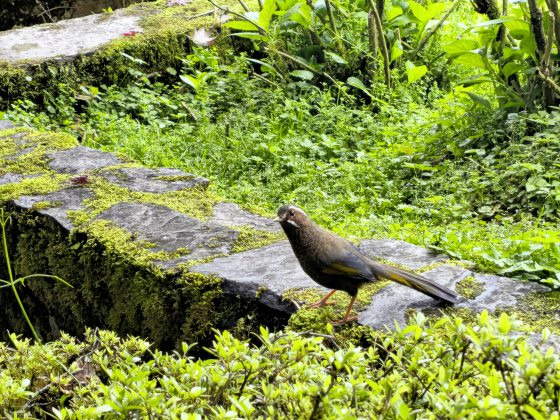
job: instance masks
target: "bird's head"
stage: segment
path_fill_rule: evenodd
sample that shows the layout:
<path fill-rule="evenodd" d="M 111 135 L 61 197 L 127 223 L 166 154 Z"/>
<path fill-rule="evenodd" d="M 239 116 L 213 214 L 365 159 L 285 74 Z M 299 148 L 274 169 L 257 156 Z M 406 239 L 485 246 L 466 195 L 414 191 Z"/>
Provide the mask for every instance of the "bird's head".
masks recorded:
<path fill-rule="evenodd" d="M 294 205 L 285 205 L 278 208 L 277 216 L 274 221 L 278 222 L 284 227 L 290 225 L 298 229 L 304 226 L 309 220 L 307 214 L 303 210 L 298 207 Z"/>

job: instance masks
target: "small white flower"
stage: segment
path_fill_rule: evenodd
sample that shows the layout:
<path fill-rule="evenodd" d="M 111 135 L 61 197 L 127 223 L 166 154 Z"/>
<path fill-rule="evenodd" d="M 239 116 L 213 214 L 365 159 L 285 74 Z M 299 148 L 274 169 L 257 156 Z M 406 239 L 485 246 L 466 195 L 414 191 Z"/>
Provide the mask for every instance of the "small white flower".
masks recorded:
<path fill-rule="evenodd" d="M 194 44 L 205 47 L 209 46 L 213 43 L 216 38 L 215 37 L 211 37 L 209 32 L 207 32 L 205 28 L 198 28 L 200 29 L 195 29 L 191 39 Z"/>
<path fill-rule="evenodd" d="M 187 4 L 190 1 L 188 0 L 168 0 L 166 4 L 167 6 L 180 5 L 182 6 Z"/>

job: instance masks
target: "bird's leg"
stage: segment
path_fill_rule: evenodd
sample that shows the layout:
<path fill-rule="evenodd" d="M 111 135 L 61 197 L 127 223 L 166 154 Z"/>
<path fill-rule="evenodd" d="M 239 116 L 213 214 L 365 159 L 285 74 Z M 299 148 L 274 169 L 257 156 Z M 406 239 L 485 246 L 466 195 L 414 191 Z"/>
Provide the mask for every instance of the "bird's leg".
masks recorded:
<path fill-rule="evenodd" d="M 341 320 L 336 321 L 332 322 L 332 325 L 342 325 L 351 322 L 357 321 L 358 317 L 354 316 L 350 317 L 350 314 L 354 303 L 356 299 L 357 295 L 353 295 L 355 296 L 352 296 L 351 300 L 345 315 L 343 319 Z"/>
<path fill-rule="evenodd" d="M 313 303 L 310 304 L 306 307 L 311 308 L 318 308 L 327 305 L 327 300 L 338 290 L 334 289 L 333 289 L 323 297 L 320 301 Z"/>

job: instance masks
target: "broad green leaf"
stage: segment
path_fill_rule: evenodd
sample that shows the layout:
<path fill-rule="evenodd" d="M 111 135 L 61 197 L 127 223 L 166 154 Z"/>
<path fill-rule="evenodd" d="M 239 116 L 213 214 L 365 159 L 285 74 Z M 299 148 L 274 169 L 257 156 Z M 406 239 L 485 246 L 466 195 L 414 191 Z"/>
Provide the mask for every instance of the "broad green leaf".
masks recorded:
<path fill-rule="evenodd" d="M 424 76 L 427 72 L 427 67 L 424 65 L 420 66 L 418 66 L 412 67 L 407 69 L 407 77 L 408 79 L 407 86 L 417 81 Z"/>
<path fill-rule="evenodd" d="M 390 55 L 390 61 L 391 63 L 398 58 L 403 55 L 403 50 L 400 42 L 396 41 L 391 48 Z"/>
<path fill-rule="evenodd" d="M 477 68 L 486 69 L 486 63 L 480 55 L 476 53 L 469 52 L 461 55 L 454 59 L 455 63 L 460 63 L 467 66 Z"/>
<path fill-rule="evenodd" d="M 523 54 L 523 53 L 520 49 L 516 48 L 512 48 L 506 47 L 503 51 L 503 60 L 507 60 L 511 58 L 516 57 L 522 58 Z"/>
<path fill-rule="evenodd" d="M 349 85 L 358 89 L 359 89 L 371 97 L 372 96 L 369 90 L 361 80 L 355 77 L 349 77 L 346 82 Z"/>
<path fill-rule="evenodd" d="M 525 66 L 519 63 L 513 62 L 508 62 L 502 69 L 502 71 L 503 75 L 507 78 L 521 70 L 525 68 Z"/>
<path fill-rule="evenodd" d="M 509 332 L 511 328 L 511 324 L 509 318 L 509 316 L 504 312 L 500 315 L 498 323 L 498 328 L 501 333 L 505 334 L 509 333 Z"/>
<path fill-rule="evenodd" d="M 233 36 L 257 40 L 261 40 L 265 41 L 269 38 L 266 36 L 260 35 L 259 33 L 255 32 L 238 32 L 240 33 L 235 33 L 230 35 Z"/>
<path fill-rule="evenodd" d="M 443 13 L 448 7 L 448 3 L 442 2 L 434 2 L 430 4 L 429 4 L 427 8 L 427 13 L 429 17 L 429 19 L 431 19 Z"/>
<path fill-rule="evenodd" d="M 259 24 L 267 31 L 269 27 L 271 19 L 277 7 L 276 0 L 265 0 L 263 5 L 263 9 L 260 11 L 258 19 Z"/>
<path fill-rule="evenodd" d="M 302 4 L 297 12 L 291 16 L 291 20 L 298 23 L 306 29 L 310 27 L 312 23 L 312 9 L 306 4 Z"/>
<path fill-rule="evenodd" d="M 478 23 L 473 26 L 478 27 L 487 27 L 504 24 L 506 22 L 519 20 L 519 19 L 513 16 L 505 16 L 498 19 L 495 19 Z"/>
<path fill-rule="evenodd" d="M 325 55 L 330 58 L 330 59 L 336 63 L 341 64 L 348 64 L 348 62 L 342 57 L 341 56 L 330 51 L 324 51 Z"/>
<path fill-rule="evenodd" d="M 395 18 L 402 15 L 403 13 L 403 11 L 401 7 L 395 6 L 393 7 L 387 11 L 386 16 L 386 20 L 389 21 L 390 21 Z"/>
<path fill-rule="evenodd" d="M 537 48 L 535 39 L 533 34 L 530 34 L 522 39 L 520 43 L 520 50 L 524 53 L 530 56 L 537 62 L 538 62 L 537 58 L 536 57 L 536 50 Z"/>
<path fill-rule="evenodd" d="M 430 19 L 427 9 L 422 6 L 414 1 L 416 0 L 411 0 L 409 3 L 409 7 L 412 13 L 420 22 L 425 23 Z"/>
<path fill-rule="evenodd" d="M 248 21 L 241 20 L 237 20 L 235 21 L 231 21 L 224 23 L 223 27 L 224 26 L 228 27 L 232 29 L 247 31 L 257 31 L 257 27 L 252 23 Z"/>
<path fill-rule="evenodd" d="M 466 39 L 460 39 L 452 42 L 448 44 L 442 46 L 443 51 L 450 55 L 452 58 L 463 54 L 468 53 L 475 49 L 479 48 L 478 42 L 474 40 Z"/>
<path fill-rule="evenodd" d="M 305 80 L 312 80 L 314 76 L 314 75 L 311 71 L 305 70 L 293 70 L 295 71 L 291 71 L 289 74 L 295 77 Z"/>
<path fill-rule="evenodd" d="M 180 80 L 181 80 L 186 84 L 190 86 L 196 90 L 200 85 L 200 80 L 192 76 L 188 75 L 179 75 Z"/>
<path fill-rule="evenodd" d="M 473 101 L 474 102 L 483 106 L 487 109 L 491 111 L 492 107 L 491 103 L 487 99 L 480 95 L 476 94 L 472 92 L 463 92 L 466 94 L 470 97 Z"/>
<path fill-rule="evenodd" d="M 273 66 L 268 63 L 264 62 L 260 60 L 247 58 L 247 61 L 249 61 L 260 65 L 261 67 L 261 71 L 273 74 L 277 73 Z"/>

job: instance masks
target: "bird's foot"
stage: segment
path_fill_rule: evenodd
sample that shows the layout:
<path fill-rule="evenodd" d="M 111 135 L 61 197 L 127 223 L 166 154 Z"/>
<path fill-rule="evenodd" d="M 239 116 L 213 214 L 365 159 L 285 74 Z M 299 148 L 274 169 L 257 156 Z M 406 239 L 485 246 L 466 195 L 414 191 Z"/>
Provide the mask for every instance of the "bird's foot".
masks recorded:
<path fill-rule="evenodd" d="M 307 306 L 306 304 L 306 308 L 310 309 L 315 308 L 319 308 L 328 305 L 334 305 L 337 303 L 333 302 L 327 302 L 319 301 L 317 302 L 308 304 Z"/>
<path fill-rule="evenodd" d="M 351 316 L 353 317 L 348 317 L 340 320 L 334 321 L 331 322 L 331 324 L 335 326 L 344 325 L 348 323 L 355 322 L 359 319 L 358 318 L 357 316 Z"/>

